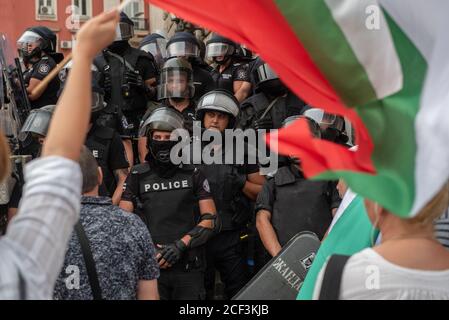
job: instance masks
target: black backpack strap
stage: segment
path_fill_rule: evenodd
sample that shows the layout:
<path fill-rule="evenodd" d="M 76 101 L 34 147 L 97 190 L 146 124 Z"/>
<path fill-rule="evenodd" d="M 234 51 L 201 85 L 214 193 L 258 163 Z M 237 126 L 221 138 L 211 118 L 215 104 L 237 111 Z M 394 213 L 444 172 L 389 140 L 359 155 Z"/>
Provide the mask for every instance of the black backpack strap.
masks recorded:
<path fill-rule="evenodd" d="M 82 252 L 86 267 L 88 277 L 92 292 L 94 300 L 102 300 L 102 294 L 101 289 L 98 278 L 95 264 L 90 246 L 90 243 L 87 237 L 84 228 L 79 220 L 75 226 L 75 230 L 77 234 L 81 247 Z"/>
<path fill-rule="evenodd" d="M 319 300 L 338 300 L 340 296 L 340 293 L 342 274 L 345 266 L 350 257 L 345 255 L 332 255 L 329 259 L 324 274 L 319 297 Z"/>

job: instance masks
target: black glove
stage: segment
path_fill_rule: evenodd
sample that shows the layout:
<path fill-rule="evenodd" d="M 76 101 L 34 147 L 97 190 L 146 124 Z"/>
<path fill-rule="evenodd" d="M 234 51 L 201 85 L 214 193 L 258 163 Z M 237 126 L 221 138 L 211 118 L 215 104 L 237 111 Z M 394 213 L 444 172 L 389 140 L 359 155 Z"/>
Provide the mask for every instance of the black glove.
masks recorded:
<path fill-rule="evenodd" d="M 181 258 L 183 254 L 187 249 L 187 247 L 182 240 L 179 240 L 174 243 L 166 245 L 162 248 L 160 252 L 161 256 L 159 260 L 163 259 L 169 263 L 171 265 L 173 265 L 178 262 Z"/>
<path fill-rule="evenodd" d="M 136 88 L 143 89 L 145 86 L 145 84 L 142 77 L 138 72 L 135 72 L 128 70 L 125 73 L 124 78 L 124 82 L 131 86 Z"/>
<path fill-rule="evenodd" d="M 255 120 L 253 124 L 253 128 L 256 130 L 266 130 L 273 129 L 274 126 L 273 123 L 272 119 L 270 117 L 266 117 L 262 119 Z"/>
<path fill-rule="evenodd" d="M 112 81 L 111 77 L 110 72 L 106 72 L 104 73 L 103 82 L 103 88 L 107 94 L 110 94 L 112 90 Z"/>

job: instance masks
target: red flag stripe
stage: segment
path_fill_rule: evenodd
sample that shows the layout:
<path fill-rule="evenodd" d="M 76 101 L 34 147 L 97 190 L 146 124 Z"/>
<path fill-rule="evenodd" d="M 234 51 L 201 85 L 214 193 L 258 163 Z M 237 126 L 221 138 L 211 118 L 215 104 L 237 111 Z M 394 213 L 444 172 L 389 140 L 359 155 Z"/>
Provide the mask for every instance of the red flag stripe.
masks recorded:
<path fill-rule="evenodd" d="M 322 108 L 332 113 L 336 113 L 347 117 L 353 124 L 357 137 L 359 148 L 357 152 L 350 152 L 348 161 L 343 161 L 353 170 L 367 172 L 374 172 L 374 166 L 371 160 L 371 155 L 373 151 L 373 144 L 366 128 L 354 110 L 345 106 L 335 91 L 314 63 L 305 49 L 292 30 L 289 25 L 272 0 L 230 0 L 226 1 L 216 0 L 146 0 L 191 22 L 212 30 L 243 44 L 247 45 L 250 49 L 260 54 L 263 59 L 279 74 L 285 84 L 296 94 L 309 104 Z M 333 169 L 331 162 L 328 169 Z"/>

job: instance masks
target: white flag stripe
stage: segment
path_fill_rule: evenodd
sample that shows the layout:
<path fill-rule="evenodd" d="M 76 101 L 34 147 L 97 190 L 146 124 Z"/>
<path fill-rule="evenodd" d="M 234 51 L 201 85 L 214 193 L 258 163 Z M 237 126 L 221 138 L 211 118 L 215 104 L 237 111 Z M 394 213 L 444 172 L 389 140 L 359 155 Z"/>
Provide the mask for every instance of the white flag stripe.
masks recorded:
<path fill-rule="evenodd" d="M 377 0 L 324 0 L 331 11 L 333 17 L 341 29 L 359 62 L 365 69 L 378 99 L 382 99 L 395 93 L 402 89 L 403 83 L 403 77 L 401 65 L 385 18 Z M 369 30 L 366 26 L 366 22 L 369 17 L 365 10 L 370 6 L 374 6 L 378 9 L 379 29 Z"/>
<path fill-rule="evenodd" d="M 414 43 L 428 62 L 428 70 L 421 98 L 420 108 L 415 121 L 415 125 L 417 148 L 415 171 L 415 199 L 412 210 L 411 215 L 416 215 L 423 207 L 441 188 L 449 178 L 449 149 L 448 145 L 449 137 L 449 59 L 447 53 L 449 49 L 449 43 L 447 39 L 447 30 L 449 30 L 449 21 L 446 16 L 449 11 L 449 1 L 444 0 L 411 1 L 407 0 L 380 0 L 382 5 Z"/>

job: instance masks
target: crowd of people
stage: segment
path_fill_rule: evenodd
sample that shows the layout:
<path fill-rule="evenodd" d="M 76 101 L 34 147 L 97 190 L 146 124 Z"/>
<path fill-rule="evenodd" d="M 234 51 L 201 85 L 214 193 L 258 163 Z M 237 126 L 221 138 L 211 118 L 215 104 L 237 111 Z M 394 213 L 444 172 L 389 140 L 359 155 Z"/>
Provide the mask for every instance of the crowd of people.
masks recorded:
<path fill-rule="evenodd" d="M 276 155 L 277 169 L 266 173 L 266 164 L 252 161 L 249 153 L 261 146 L 244 139 L 244 155 L 239 154 L 234 143 L 224 138 L 229 131 L 239 134 L 281 129 L 300 119 L 307 122 L 315 139 L 323 139 L 351 148 L 355 143 L 351 124 L 344 118 L 306 104 L 286 87 L 268 64 L 244 47 L 215 33 L 204 43 L 190 32 L 177 32 L 169 39 L 155 32 L 144 38 L 138 48 L 132 48 L 128 41 L 134 36 L 134 24 L 125 14 L 112 11 L 91 19 L 78 32 L 72 60 L 49 83 L 44 80 L 63 58 L 56 51 L 56 35 L 45 27 L 30 27 L 18 40 L 19 53 L 26 68 L 24 79 L 32 109 L 20 131 L 28 138 L 19 152 L 35 159 L 25 169 L 25 185 L 18 180 L 8 199 L 1 207 L 9 222 L 5 234 L 0 241 L 0 299 L 108 299 L 152 299 L 177 300 L 232 299 L 272 258 L 277 256 L 294 236 L 303 231 L 314 232 L 321 241 L 325 238 L 346 190 L 337 187 L 338 181 L 314 181 L 305 179 L 299 157 Z M 342 287 L 338 299 L 374 298 L 449 298 L 449 252 L 435 239 L 433 223 L 448 206 L 449 191 L 447 184 L 422 213 L 411 220 L 399 218 L 371 201 L 365 203 L 369 218 L 382 234 L 378 245 L 351 256 L 342 275 Z M 363 286 L 366 266 L 370 264 L 380 265 L 388 283 L 373 294 Z M 11 179 L 7 140 L 1 135 L 1 177 Z M 181 150 L 188 160 L 177 163 L 173 160 L 179 134 L 189 142 Z M 320 288 L 326 288 L 331 259 L 320 275 L 315 297 L 320 298 Z M 193 161 L 198 154 L 206 154 L 220 161 Z M 205 136 L 220 136 L 219 141 L 195 141 Z M 438 221 L 443 240 L 446 214 Z"/>

